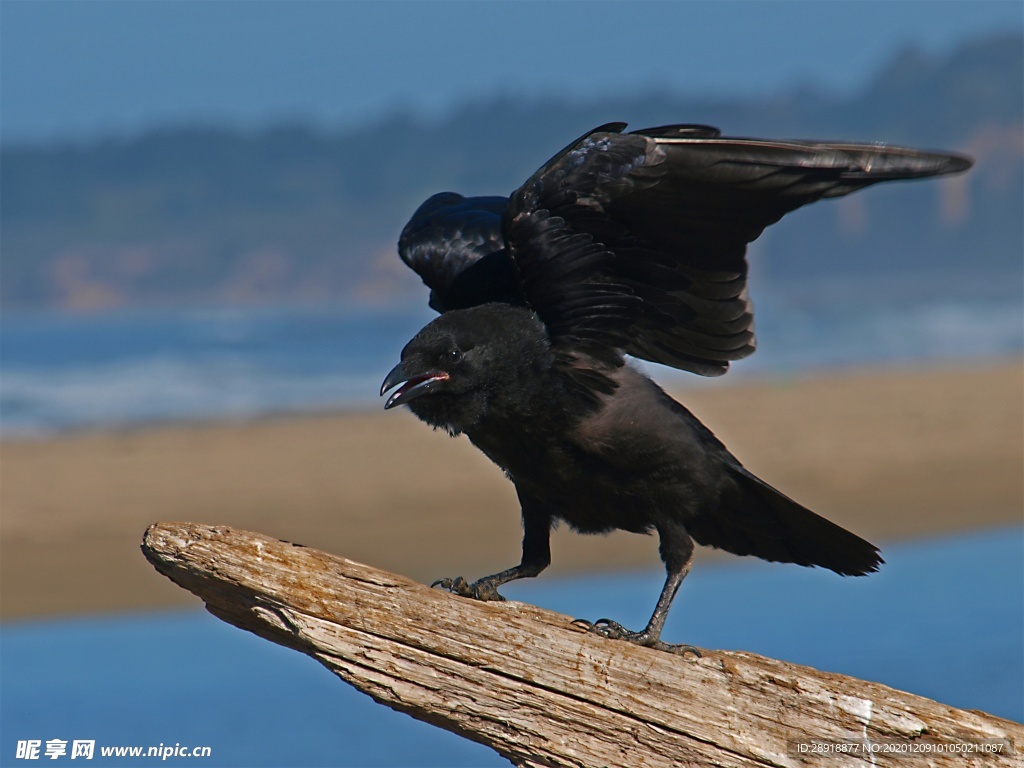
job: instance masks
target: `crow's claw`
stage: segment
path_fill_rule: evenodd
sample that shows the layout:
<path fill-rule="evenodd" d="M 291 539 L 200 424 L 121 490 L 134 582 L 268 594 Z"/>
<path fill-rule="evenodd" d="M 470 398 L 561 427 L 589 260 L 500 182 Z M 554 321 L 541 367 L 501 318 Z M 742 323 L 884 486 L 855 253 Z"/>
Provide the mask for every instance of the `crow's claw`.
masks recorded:
<path fill-rule="evenodd" d="M 467 585 L 467 583 L 463 577 L 458 577 L 454 578 L 442 578 L 435 581 L 430 585 L 433 588 L 440 587 L 447 591 L 458 593 L 459 590 Z"/>
<path fill-rule="evenodd" d="M 604 618 L 600 618 L 594 624 L 594 631 L 609 639 L 624 640 L 642 645 L 647 645 L 650 638 L 648 632 L 633 632 L 625 628 L 620 624 L 610 619 Z"/>
<path fill-rule="evenodd" d="M 693 655 L 696 658 L 702 658 L 703 654 L 697 647 L 687 644 L 670 644 L 660 643 L 657 649 L 662 650 L 685 657 L 688 653 Z"/>
<path fill-rule="evenodd" d="M 483 601 L 505 601 L 505 598 L 498 593 L 496 587 L 485 578 L 469 584 L 462 576 L 453 578 L 442 578 L 432 583 L 430 587 L 440 587 L 454 594 Z"/>
<path fill-rule="evenodd" d="M 694 646 L 683 644 L 666 644 L 646 630 L 639 632 L 634 632 L 624 628 L 621 624 L 609 619 L 603 618 L 593 622 L 581 619 L 576 619 L 571 623 L 608 639 L 621 640 L 643 646 L 680 655 L 691 654 L 698 658 L 702 657 L 701 652 Z"/>

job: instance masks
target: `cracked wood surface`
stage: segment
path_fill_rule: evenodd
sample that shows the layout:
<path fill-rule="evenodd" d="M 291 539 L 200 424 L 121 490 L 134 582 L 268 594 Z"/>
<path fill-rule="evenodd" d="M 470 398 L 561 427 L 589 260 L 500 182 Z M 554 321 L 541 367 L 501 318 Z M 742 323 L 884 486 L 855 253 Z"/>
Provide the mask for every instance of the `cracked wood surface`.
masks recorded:
<path fill-rule="evenodd" d="M 1013 746 L 1024 743 L 1024 726 L 977 711 L 964 711 L 874 683 L 742 652 L 706 651 L 698 661 L 600 638 L 570 624 L 571 618 L 520 603 L 482 603 L 434 590 L 408 579 L 329 554 L 243 530 L 190 523 L 158 523 L 147 529 L 142 551 L 158 571 L 203 599 L 211 613 L 231 624 L 314 657 L 335 674 L 387 706 L 489 746 L 518 766 L 627 766 L 634 768 L 689 765 L 734 766 L 1024 766 L 1024 758 Z M 823 754 L 826 745 L 855 742 L 858 754 Z"/>

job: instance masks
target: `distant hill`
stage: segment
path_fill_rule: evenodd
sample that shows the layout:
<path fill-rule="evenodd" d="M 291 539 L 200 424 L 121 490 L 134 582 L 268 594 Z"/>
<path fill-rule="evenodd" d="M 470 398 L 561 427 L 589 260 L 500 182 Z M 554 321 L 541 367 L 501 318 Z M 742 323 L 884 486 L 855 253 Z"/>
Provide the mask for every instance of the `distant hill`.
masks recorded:
<path fill-rule="evenodd" d="M 0 153 L 0 304 L 4 309 L 50 307 L 96 309 L 118 306 L 303 301 L 389 303 L 420 295 L 417 280 L 397 259 L 394 242 L 411 211 L 430 193 L 448 189 L 470 194 L 510 192 L 551 154 L 584 130 L 611 120 L 628 120 L 634 128 L 674 122 L 708 122 L 733 135 L 880 141 L 963 151 L 977 158 L 976 168 L 964 178 L 887 187 L 806 209 L 773 227 L 753 247 L 754 268 L 766 281 L 837 277 L 1021 275 L 1024 250 L 1021 219 L 1024 201 L 1024 37 L 979 40 L 941 59 L 908 50 L 891 61 L 858 95 L 841 99 L 803 90 L 754 102 L 680 98 L 652 93 L 585 104 L 503 99 L 467 105 L 442 121 L 425 123 L 400 114 L 352 132 L 325 134 L 297 124 L 250 133 L 198 127 L 168 129 L 135 138 L 76 146 L 3 146 Z"/>

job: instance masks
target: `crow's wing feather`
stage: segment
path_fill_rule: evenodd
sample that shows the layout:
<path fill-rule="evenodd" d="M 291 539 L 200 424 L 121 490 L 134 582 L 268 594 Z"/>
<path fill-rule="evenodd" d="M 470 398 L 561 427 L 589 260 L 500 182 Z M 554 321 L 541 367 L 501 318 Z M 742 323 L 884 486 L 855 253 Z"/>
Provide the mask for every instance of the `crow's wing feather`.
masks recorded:
<path fill-rule="evenodd" d="M 403 261 L 418 274 L 431 291 L 430 306 L 440 312 L 477 305 L 489 301 L 517 301 L 519 294 L 513 269 L 507 254 L 501 229 L 502 216 L 508 203 L 508 197 L 465 197 L 455 193 L 446 192 L 433 195 L 419 207 L 403 230 L 399 240 L 399 253 Z"/>
<path fill-rule="evenodd" d="M 585 135 L 552 159 L 511 196 L 504 218 L 505 241 L 518 272 L 524 297 L 545 322 L 556 345 L 585 352 L 600 363 L 615 365 L 621 352 L 705 375 L 724 374 L 729 362 L 754 351 L 753 317 L 746 291 L 746 247 L 763 229 L 794 209 L 824 197 L 840 196 L 882 181 L 923 177 L 966 170 L 971 162 L 959 156 L 879 145 L 725 139 L 708 126 L 668 126 L 624 134 L 616 123 Z"/>

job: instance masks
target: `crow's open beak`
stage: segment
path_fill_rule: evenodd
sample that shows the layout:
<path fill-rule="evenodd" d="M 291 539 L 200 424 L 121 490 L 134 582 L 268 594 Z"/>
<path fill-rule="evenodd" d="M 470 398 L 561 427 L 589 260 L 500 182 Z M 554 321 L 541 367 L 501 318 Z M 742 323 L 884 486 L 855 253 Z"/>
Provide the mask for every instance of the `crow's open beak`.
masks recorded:
<path fill-rule="evenodd" d="M 423 374 L 411 376 L 407 375 L 402 363 L 398 363 L 389 373 L 382 384 L 380 393 L 382 397 L 388 390 L 399 387 L 387 400 L 384 407 L 388 409 L 408 402 L 434 390 L 439 382 L 448 380 L 449 374 L 444 371 L 431 371 Z"/>

